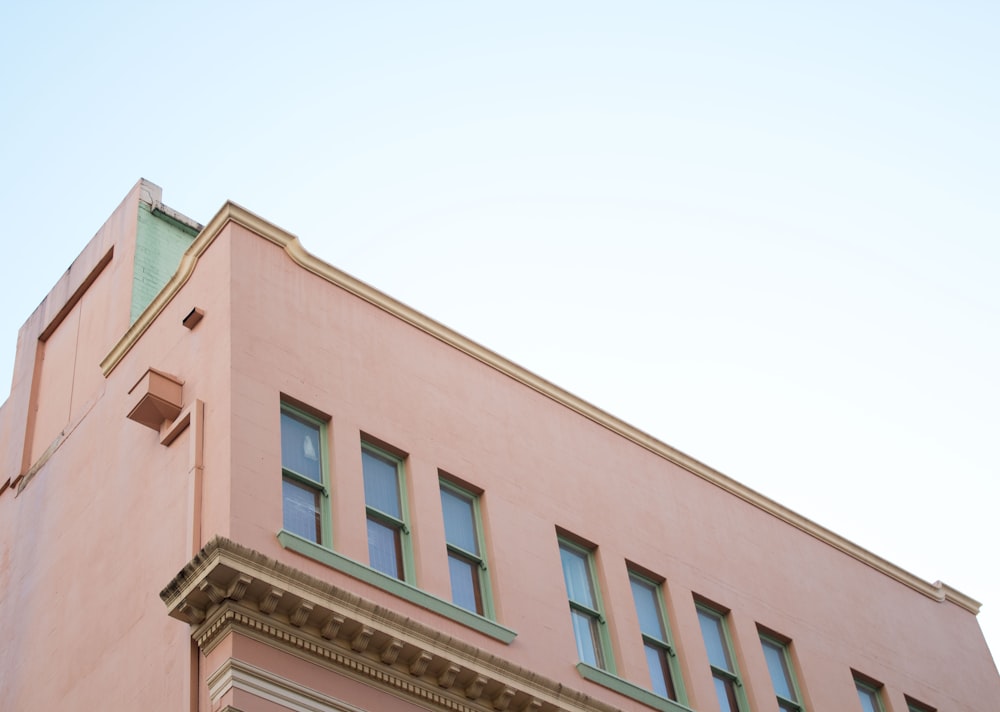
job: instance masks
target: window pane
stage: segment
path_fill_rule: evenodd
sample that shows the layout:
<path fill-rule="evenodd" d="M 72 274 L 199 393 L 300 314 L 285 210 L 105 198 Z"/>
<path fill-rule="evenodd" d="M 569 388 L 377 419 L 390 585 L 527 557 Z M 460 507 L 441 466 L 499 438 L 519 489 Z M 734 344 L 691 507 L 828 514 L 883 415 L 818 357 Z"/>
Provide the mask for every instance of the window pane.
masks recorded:
<path fill-rule="evenodd" d="M 858 684 L 857 689 L 862 710 L 865 712 L 882 712 L 878 701 L 876 691 L 870 689 Z"/>
<path fill-rule="evenodd" d="M 401 514 L 397 468 L 397 461 L 387 457 L 364 449 L 362 453 L 365 496 L 366 504 L 398 519 L 402 519 Z"/>
<path fill-rule="evenodd" d="M 367 528 L 370 566 L 375 569 L 395 578 L 403 579 L 403 572 L 400 533 L 397 529 L 388 526 L 372 519 L 368 519 Z"/>
<path fill-rule="evenodd" d="M 699 608 L 698 615 L 705 644 L 710 662 L 714 666 L 732 672 L 721 620 L 718 616 Z"/>
<path fill-rule="evenodd" d="M 449 569 L 453 602 L 471 611 L 482 614 L 482 608 L 478 570 L 478 564 L 469 561 L 454 555 L 449 555 Z"/>
<path fill-rule="evenodd" d="M 441 493 L 446 539 L 448 543 L 475 554 L 479 554 L 474 517 L 473 501 L 442 486 Z"/>
<path fill-rule="evenodd" d="M 318 490 L 284 479 L 282 483 L 283 505 L 283 528 L 311 541 L 320 543 L 320 495 Z"/>
<path fill-rule="evenodd" d="M 321 484 L 322 480 L 320 462 L 320 430 L 318 426 L 304 421 L 287 412 L 281 412 L 281 433 L 282 467 L 293 471 Z"/>
<path fill-rule="evenodd" d="M 598 638 L 597 621 L 589 615 L 577 610 L 571 610 L 572 621 L 578 654 L 580 661 L 596 667 L 603 668 L 603 662 L 600 655 L 597 642 Z"/>
<path fill-rule="evenodd" d="M 793 686 L 791 681 L 784 648 L 780 645 L 762 638 L 763 649 L 776 695 L 792 700 L 797 700 L 793 690 Z"/>
<path fill-rule="evenodd" d="M 568 596 L 570 600 L 590 608 L 595 608 L 591 586 L 587 556 L 583 553 L 561 546 L 560 550 L 565 583 Z"/>
<path fill-rule="evenodd" d="M 735 687 L 732 681 L 726 678 L 715 676 L 714 679 L 715 687 L 721 712 L 739 712 L 739 707 L 735 691 Z"/>
<path fill-rule="evenodd" d="M 636 608 L 642 633 L 658 640 L 665 640 L 655 588 L 651 585 L 632 577 L 630 581 Z"/>
<path fill-rule="evenodd" d="M 657 694 L 675 701 L 676 697 L 669 671 L 666 650 L 658 646 L 646 643 L 645 652 L 653 690 Z"/>

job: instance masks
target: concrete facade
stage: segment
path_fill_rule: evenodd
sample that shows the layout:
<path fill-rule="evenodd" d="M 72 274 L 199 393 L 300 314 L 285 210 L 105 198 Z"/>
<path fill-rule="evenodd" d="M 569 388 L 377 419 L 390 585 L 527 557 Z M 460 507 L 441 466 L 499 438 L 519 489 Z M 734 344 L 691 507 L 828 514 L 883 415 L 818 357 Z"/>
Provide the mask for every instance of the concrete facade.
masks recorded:
<path fill-rule="evenodd" d="M 721 710 L 864 710 L 864 690 L 882 710 L 1000 711 L 1000 679 L 976 620 L 979 603 L 942 583 L 928 583 L 552 385 L 305 252 L 297 239 L 238 206 L 228 203 L 204 228 L 162 205 L 158 187 L 140 180 L 21 330 L 11 393 L 0 413 L 0 709 L 213 710 Z M 783 664 L 792 677 L 784 694 L 774 686 Z M 670 692 L 653 693 L 657 674 L 670 677 Z M 652 595 L 642 609 L 635 587 Z"/>

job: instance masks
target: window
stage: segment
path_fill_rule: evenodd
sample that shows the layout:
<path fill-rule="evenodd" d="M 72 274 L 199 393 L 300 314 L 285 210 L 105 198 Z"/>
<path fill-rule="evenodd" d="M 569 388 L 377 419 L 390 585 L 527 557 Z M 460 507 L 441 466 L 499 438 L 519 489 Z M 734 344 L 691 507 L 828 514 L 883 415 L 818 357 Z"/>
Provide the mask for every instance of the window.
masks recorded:
<path fill-rule="evenodd" d="M 793 674 L 789 652 L 786 644 L 771 636 L 761 633 L 760 638 L 763 650 L 780 710 L 791 712 L 800 712 L 804 709 L 801 704 L 796 682 Z"/>
<path fill-rule="evenodd" d="M 677 701 L 678 697 L 675 681 L 680 679 L 675 653 L 669 638 L 659 585 L 635 572 L 629 572 L 630 582 L 638 618 L 653 690 L 658 695 Z"/>
<path fill-rule="evenodd" d="M 453 603 L 481 615 L 492 617 L 492 607 L 490 599 L 485 554 L 483 550 L 478 497 L 453 483 L 442 480 L 440 484 L 440 492 L 444 522 Z"/>
<path fill-rule="evenodd" d="M 411 555 L 403 485 L 404 469 L 402 459 L 369 443 L 362 442 L 362 459 L 367 522 L 369 566 L 387 575 L 402 580 L 409 579 Z"/>
<path fill-rule="evenodd" d="M 276 539 L 282 547 L 476 631 L 507 645 L 513 642 L 517 633 L 494 620 L 479 513 L 479 497 L 469 488 L 450 481 L 440 483 L 449 556 L 464 563 L 465 580 L 479 584 L 477 588 L 454 583 L 456 604 L 416 588 L 407 502 L 406 455 L 389 445 L 360 434 L 362 487 L 355 494 L 364 494 L 369 559 L 354 559 L 332 549 L 329 459 L 328 455 L 330 419 L 309 406 L 281 402 L 279 417 L 283 497 L 283 523 Z M 458 567 L 452 562 L 452 580 L 456 581 Z"/>
<path fill-rule="evenodd" d="M 880 685 L 866 678 L 860 679 L 859 675 L 855 673 L 855 683 L 861 707 L 864 712 L 884 712 L 884 708 L 881 702 L 879 691 Z"/>
<path fill-rule="evenodd" d="M 559 544 L 564 580 L 567 592 L 577 650 L 580 661 L 591 666 L 613 672 L 613 667 L 599 592 L 594 584 L 593 556 L 591 551 L 567 540 L 560 539 Z"/>
<path fill-rule="evenodd" d="M 326 502 L 328 492 L 325 481 L 326 476 L 325 453 L 325 425 L 318 419 L 283 403 L 281 410 L 281 452 L 282 476 L 283 528 L 301 537 L 319 544 L 328 544 L 329 526 L 322 523 L 329 509 Z"/>
<path fill-rule="evenodd" d="M 935 709 L 914 699 L 907 695 L 905 696 L 908 712 L 936 712 Z"/>
<path fill-rule="evenodd" d="M 698 603 L 697 608 L 699 621 L 712 672 L 719 705 L 722 712 L 737 712 L 747 709 L 745 702 L 741 707 L 742 687 L 729 638 L 725 615 L 714 608 Z"/>

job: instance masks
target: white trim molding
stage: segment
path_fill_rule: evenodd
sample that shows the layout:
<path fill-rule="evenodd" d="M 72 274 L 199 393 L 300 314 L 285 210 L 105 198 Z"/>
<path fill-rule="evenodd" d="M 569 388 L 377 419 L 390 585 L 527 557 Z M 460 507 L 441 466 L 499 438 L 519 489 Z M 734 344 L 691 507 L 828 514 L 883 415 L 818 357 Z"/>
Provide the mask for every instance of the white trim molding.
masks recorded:
<path fill-rule="evenodd" d="M 292 681 L 242 661 L 230 658 L 207 679 L 209 694 L 213 707 L 219 704 L 219 699 L 232 690 L 239 690 L 284 707 L 294 712 L 365 712 L 362 709 L 335 698 L 304 687 Z"/>

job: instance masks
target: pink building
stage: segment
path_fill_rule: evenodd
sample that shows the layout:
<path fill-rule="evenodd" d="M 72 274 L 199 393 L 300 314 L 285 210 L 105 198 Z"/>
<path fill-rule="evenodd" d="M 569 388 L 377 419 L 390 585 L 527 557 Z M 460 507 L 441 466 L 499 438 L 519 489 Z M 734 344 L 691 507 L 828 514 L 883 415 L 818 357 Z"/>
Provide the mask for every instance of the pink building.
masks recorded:
<path fill-rule="evenodd" d="M 1000 709 L 1000 679 L 975 617 L 980 604 L 946 585 L 926 582 L 528 372 L 309 254 L 291 234 L 230 203 L 203 227 L 162 205 L 157 186 L 140 181 L 21 329 L 11 393 L 0 412 L 0 706 L 4 710 L 280 711 L 433 710 L 538 712 L 595 710 L 879 712 L 995 712 Z"/>

